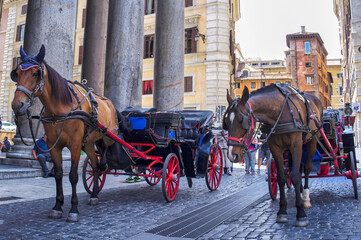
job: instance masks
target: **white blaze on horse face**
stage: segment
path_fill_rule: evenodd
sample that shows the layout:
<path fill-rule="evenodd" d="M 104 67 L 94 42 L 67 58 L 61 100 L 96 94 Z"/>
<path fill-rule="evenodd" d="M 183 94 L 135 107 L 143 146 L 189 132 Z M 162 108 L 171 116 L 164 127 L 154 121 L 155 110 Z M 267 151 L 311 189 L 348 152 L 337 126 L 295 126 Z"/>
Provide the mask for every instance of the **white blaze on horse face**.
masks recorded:
<path fill-rule="evenodd" d="M 230 120 L 230 124 L 232 127 L 235 116 L 234 112 L 230 113 L 229 118 Z"/>

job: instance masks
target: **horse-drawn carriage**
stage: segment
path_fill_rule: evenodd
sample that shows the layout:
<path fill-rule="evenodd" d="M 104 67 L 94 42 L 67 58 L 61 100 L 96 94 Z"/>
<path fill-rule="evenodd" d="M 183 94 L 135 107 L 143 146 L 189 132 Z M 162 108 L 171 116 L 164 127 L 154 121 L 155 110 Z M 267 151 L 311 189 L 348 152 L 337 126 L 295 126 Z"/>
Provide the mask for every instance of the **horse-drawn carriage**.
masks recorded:
<path fill-rule="evenodd" d="M 309 175 L 309 178 L 336 177 L 345 177 L 352 180 L 354 191 L 354 195 L 356 199 L 358 198 L 357 179 L 359 175 L 357 170 L 356 161 L 353 129 L 352 131 L 353 124 L 352 117 L 343 116 L 339 110 L 323 110 L 323 122 L 321 130 L 320 128 L 321 137 L 317 141 L 317 152 L 313 158 L 314 174 Z M 268 180 L 269 192 L 272 199 L 275 200 L 277 195 L 277 174 L 275 161 L 273 159 L 268 162 Z M 288 151 L 284 155 L 284 164 L 286 179 L 286 184 L 289 189 L 292 185 L 290 177 L 290 155 Z M 304 151 L 303 156 L 304 159 L 306 153 Z M 329 173 L 332 168 L 333 173 Z"/>
<path fill-rule="evenodd" d="M 221 181 L 223 165 L 222 160 L 221 149 L 217 144 L 213 144 L 214 135 L 212 133 L 211 128 L 213 120 L 213 112 L 209 111 L 191 111 L 157 112 L 153 109 L 138 109 L 128 108 L 118 115 L 121 119 L 119 128 L 121 133 L 117 136 L 111 136 L 116 143 L 105 149 L 99 141 L 96 145 L 98 158 L 101 163 L 102 159 L 107 163 L 107 170 L 99 174 L 98 182 L 100 191 L 105 184 L 106 175 L 133 175 L 144 177 L 146 182 L 150 185 L 155 185 L 162 180 L 162 190 L 164 198 L 168 201 L 174 200 L 178 190 L 180 177 L 185 176 L 187 177 L 189 187 L 192 187 L 192 178 L 199 177 L 205 177 L 207 187 L 212 191 L 217 189 Z M 94 174 L 90 160 L 86 158 L 83 168 L 83 184 L 88 193 L 92 193 L 92 188 L 94 180 Z"/>

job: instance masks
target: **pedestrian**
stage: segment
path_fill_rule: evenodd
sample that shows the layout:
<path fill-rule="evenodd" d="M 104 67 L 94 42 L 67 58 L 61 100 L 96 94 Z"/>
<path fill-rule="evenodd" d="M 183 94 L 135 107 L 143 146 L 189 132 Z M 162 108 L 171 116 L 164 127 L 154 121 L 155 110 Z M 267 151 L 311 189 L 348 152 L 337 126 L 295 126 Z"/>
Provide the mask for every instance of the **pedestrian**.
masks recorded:
<path fill-rule="evenodd" d="M 268 162 L 271 157 L 271 153 L 269 147 L 268 142 L 265 142 L 266 138 L 267 138 L 267 134 L 266 133 L 262 133 L 259 139 L 259 142 L 262 144 L 260 149 L 259 150 L 258 164 L 258 168 L 257 173 L 260 173 L 260 168 L 264 160 L 265 157 L 266 159 L 266 167 L 268 164 Z"/>
<path fill-rule="evenodd" d="M 11 145 L 10 141 L 9 141 L 7 136 L 5 136 L 4 139 L 4 141 L 0 143 L 0 146 L 1 152 L 6 152 L 10 151 L 11 147 Z"/>
<path fill-rule="evenodd" d="M 2 121 L 0 117 L 0 129 L 2 129 Z"/>
<path fill-rule="evenodd" d="M 51 157 L 50 152 L 46 151 L 48 150 L 47 143 L 47 137 L 45 133 L 43 136 L 43 137 L 37 140 L 35 145 L 32 151 L 33 156 L 35 160 L 38 160 L 44 173 L 43 177 L 45 178 L 50 177 L 54 177 L 55 175 L 54 170 L 54 166 L 50 172 L 48 168 L 46 162 L 52 162 L 52 158 Z"/>
<path fill-rule="evenodd" d="M 223 162 L 224 169 L 224 173 L 230 175 L 232 175 L 232 163 L 228 158 L 227 150 L 228 148 L 227 142 L 228 136 L 228 131 L 227 131 L 223 129 L 215 134 L 215 143 L 219 145 L 221 149 Z"/>
<path fill-rule="evenodd" d="M 248 151 L 246 151 L 244 156 L 246 165 L 245 170 L 246 174 L 252 173 L 250 174 L 256 174 L 255 167 L 255 163 L 256 149 L 255 151 L 257 144 L 257 138 L 256 134 L 248 141 L 252 141 L 251 142 L 248 148 Z"/>

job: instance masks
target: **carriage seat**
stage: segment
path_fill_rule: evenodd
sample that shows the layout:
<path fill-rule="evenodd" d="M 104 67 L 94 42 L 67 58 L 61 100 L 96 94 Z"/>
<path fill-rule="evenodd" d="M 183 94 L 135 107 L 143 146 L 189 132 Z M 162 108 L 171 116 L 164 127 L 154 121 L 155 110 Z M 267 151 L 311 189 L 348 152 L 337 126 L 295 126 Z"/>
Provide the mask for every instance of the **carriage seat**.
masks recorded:
<path fill-rule="evenodd" d="M 122 112 L 122 115 L 125 115 L 126 116 L 130 114 L 139 114 L 139 115 L 151 112 L 156 112 L 156 109 L 154 108 L 138 108 L 129 107 L 125 108 Z"/>
<path fill-rule="evenodd" d="M 178 111 L 181 115 L 181 126 L 179 129 L 180 137 L 186 142 L 195 147 L 196 147 L 200 137 L 208 131 L 207 127 L 211 127 L 211 126 L 213 122 L 214 113 L 211 111 L 183 110 L 185 111 Z"/>

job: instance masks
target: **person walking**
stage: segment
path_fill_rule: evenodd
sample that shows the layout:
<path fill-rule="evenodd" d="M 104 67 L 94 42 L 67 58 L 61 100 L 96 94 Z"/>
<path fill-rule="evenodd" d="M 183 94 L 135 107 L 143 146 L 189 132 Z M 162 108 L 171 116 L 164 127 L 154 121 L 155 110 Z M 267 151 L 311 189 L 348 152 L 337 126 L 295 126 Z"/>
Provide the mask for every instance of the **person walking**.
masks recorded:
<path fill-rule="evenodd" d="M 215 134 L 215 143 L 219 145 L 221 149 L 222 153 L 223 164 L 224 168 L 224 173 L 230 175 L 232 175 L 232 163 L 228 158 L 227 150 L 228 148 L 227 142 L 228 136 L 228 131 L 227 131 L 223 129 Z"/>
<path fill-rule="evenodd" d="M 54 166 L 50 172 L 48 168 L 46 162 L 52 162 L 52 158 L 51 157 L 50 152 L 47 152 L 48 149 L 47 144 L 47 137 L 45 133 L 43 136 L 43 137 L 37 140 L 35 145 L 32 151 L 33 156 L 35 160 L 38 160 L 41 166 L 44 173 L 43 177 L 46 178 L 55 176 L 54 170 Z"/>
<path fill-rule="evenodd" d="M 250 174 L 256 174 L 255 167 L 255 161 L 256 151 L 255 149 L 258 142 L 256 134 L 250 141 L 252 141 L 248 148 L 248 151 L 246 151 L 244 156 L 246 164 L 245 170 L 246 174 L 252 173 Z"/>
<path fill-rule="evenodd" d="M 271 156 L 271 153 L 269 147 L 268 142 L 265 142 L 266 138 L 267 138 L 267 134 L 266 133 L 262 133 L 259 139 L 259 143 L 261 143 L 262 144 L 260 150 L 259 148 L 258 166 L 257 173 L 260 173 L 260 169 L 262 164 L 264 160 L 265 157 L 266 159 L 266 167 Z"/>

